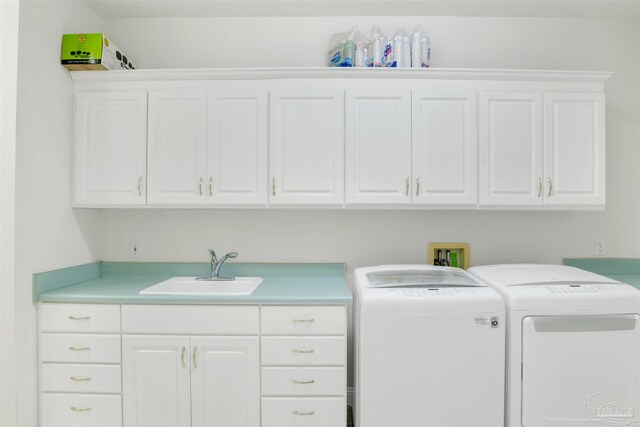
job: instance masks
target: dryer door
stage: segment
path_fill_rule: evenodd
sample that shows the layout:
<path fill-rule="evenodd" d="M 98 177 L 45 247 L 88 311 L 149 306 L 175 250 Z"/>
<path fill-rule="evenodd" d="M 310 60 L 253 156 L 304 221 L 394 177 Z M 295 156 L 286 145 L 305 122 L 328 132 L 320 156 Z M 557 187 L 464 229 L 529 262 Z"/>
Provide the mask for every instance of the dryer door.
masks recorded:
<path fill-rule="evenodd" d="M 612 425 L 637 426 L 640 409 L 639 387 L 640 383 L 640 323 L 638 315 L 593 315 L 589 316 L 545 316 L 527 317 L 523 319 L 522 414 L 522 425 L 526 427 L 561 427 L 595 425 Z"/>

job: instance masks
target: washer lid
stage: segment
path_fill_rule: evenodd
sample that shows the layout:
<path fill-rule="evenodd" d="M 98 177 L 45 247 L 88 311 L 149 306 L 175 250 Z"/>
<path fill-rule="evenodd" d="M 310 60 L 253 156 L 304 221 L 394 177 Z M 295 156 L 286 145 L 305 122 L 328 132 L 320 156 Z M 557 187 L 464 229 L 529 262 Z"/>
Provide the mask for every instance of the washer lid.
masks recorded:
<path fill-rule="evenodd" d="M 367 268 L 363 271 L 366 282 L 365 286 L 369 288 L 427 287 L 485 287 L 487 286 L 461 269 L 449 267 L 421 265 L 397 265 L 395 266 L 383 266 Z"/>

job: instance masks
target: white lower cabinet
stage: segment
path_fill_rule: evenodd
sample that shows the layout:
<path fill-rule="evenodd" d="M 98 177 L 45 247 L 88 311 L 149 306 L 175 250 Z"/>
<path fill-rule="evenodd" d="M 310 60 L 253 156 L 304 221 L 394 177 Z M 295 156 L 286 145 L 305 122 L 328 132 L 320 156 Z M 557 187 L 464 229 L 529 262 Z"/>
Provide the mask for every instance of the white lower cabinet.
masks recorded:
<path fill-rule="evenodd" d="M 187 426 L 191 424 L 190 397 L 190 388 L 189 337 L 171 336 L 125 336 L 121 337 L 123 342 L 123 409 L 125 426 Z"/>
<path fill-rule="evenodd" d="M 146 336 L 124 335 L 123 340 L 123 386 L 124 426 L 256 426 L 260 425 L 259 414 L 259 346 L 257 337 L 199 337 L 177 336 Z"/>
<path fill-rule="evenodd" d="M 269 306 L 262 308 L 261 314 L 262 354 L 262 426 L 311 426 L 334 427 L 346 425 L 346 306 Z"/>
<path fill-rule="evenodd" d="M 122 425 L 122 407 L 120 395 L 75 394 L 55 393 L 42 393 L 40 398 L 41 414 L 41 427 L 88 427 L 92 426 L 113 427 Z"/>
<path fill-rule="evenodd" d="M 122 426 L 121 366 L 120 305 L 84 304 L 39 304 L 40 414 L 40 425 L 44 427 L 109 427 Z"/>
<path fill-rule="evenodd" d="M 344 397 L 329 397 L 327 398 L 264 398 L 262 402 L 262 427 L 297 427 L 301 426 L 312 427 L 342 426 L 346 425 L 346 406 Z"/>
<path fill-rule="evenodd" d="M 346 306 L 341 306 L 163 305 L 107 305 L 43 303 L 39 305 L 40 419 L 40 426 L 131 426 L 148 427 L 205 426 L 209 427 L 308 426 L 338 427 L 346 425 Z"/>
<path fill-rule="evenodd" d="M 260 426 L 259 347 L 259 337 L 191 337 L 192 359 L 191 392 L 192 426 Z"/>

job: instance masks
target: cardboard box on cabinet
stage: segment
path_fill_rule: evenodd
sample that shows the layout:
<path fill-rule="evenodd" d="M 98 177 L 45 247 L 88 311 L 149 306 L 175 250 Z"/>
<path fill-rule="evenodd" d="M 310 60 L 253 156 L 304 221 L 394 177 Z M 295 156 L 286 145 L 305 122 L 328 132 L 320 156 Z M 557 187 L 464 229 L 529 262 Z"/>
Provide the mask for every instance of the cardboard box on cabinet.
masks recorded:
<path fill-rule="evenodd" d="M 101 33 L 95 33 L 91 34 L 67 34 L 63 35 L 61 57 L 61 64 L 70 70 L 118 70 L 122 69 L 129 70 L 137 68 L 131 59 L 126 55 L 105 35 Z"/>

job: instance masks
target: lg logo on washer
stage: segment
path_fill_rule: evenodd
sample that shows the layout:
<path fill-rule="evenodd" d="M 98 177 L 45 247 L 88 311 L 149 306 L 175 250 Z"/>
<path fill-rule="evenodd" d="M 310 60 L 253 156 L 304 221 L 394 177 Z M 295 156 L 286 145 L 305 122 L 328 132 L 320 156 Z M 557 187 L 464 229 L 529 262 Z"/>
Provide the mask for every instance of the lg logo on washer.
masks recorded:
<path fill-rule="evenodd" d="M 475 318 L 474 321 L 477 325 L 484 326 L 489 326 L 492 328 L 498 328 L 499 326 L 499 316 L 495 316 L 490 318 L 483 317 L 479 318 Z"/>
<path fill-rule="evenodd" d="M 634 410 L 623 405 L 613 400 L 606 398 L 602 393 L 596 393 L 588 395 L 584 404 L 591 413 L 591 415 L 585 420 L 590 421 L 594 421 L 613 426 L 627 426 L 638 422 L 638 418 L 634 418 Z"/>

